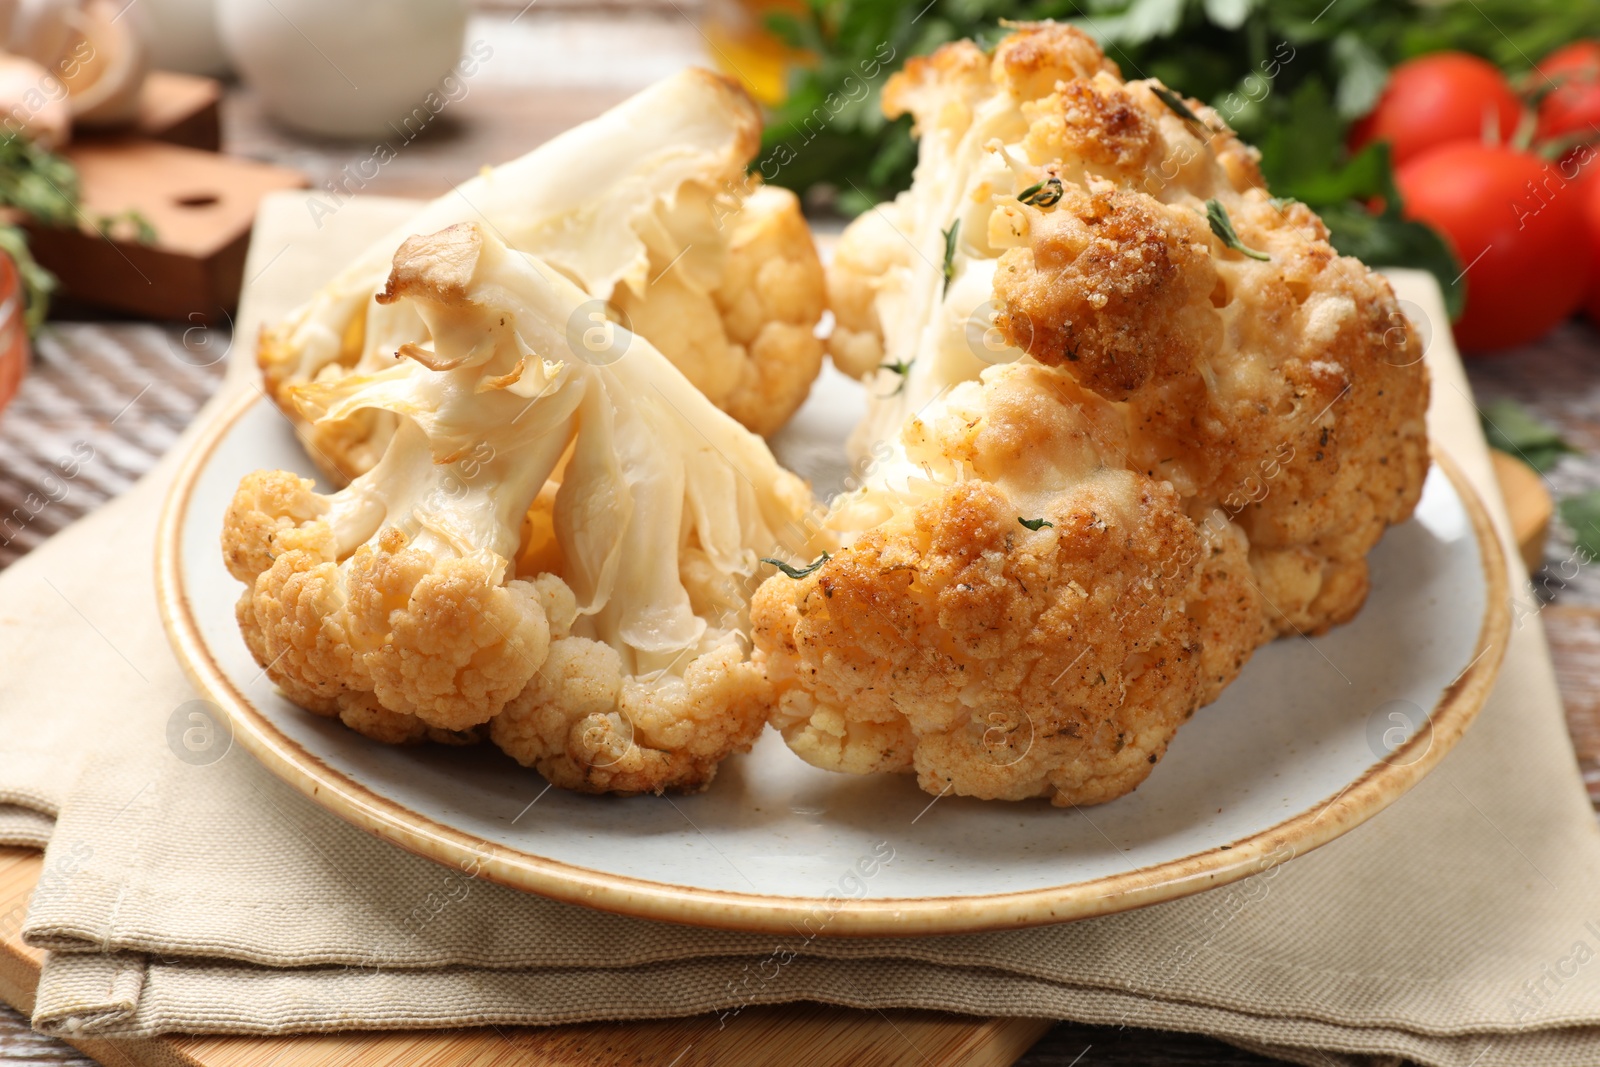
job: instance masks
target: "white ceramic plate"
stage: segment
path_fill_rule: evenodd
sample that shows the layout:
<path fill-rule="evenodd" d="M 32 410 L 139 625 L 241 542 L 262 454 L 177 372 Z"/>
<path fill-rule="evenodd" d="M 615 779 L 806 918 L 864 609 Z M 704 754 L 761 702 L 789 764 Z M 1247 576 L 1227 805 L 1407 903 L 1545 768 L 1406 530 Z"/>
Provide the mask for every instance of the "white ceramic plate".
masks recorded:
<path fill-rule="evenodd" d="M 710 790 L 697 796 L 593 797 L 556 790 L 488 745 L 469 749 L 381 746 L 276 695 L 235 630 L 233 605 L 242 588 L 225 572 L 218 547 L 223 512 L 242 474 L 274 466 L 315 476 L 284 418 L 254 392 L 227 412 L 198 444 L 175 482 L 157 545 L 162 608 L 177 654 L 201 690 L 229 713 L 237 741 L 321 806 L 412 851 L 522 889 L 618 912 L 718 927 L 788 932 L 808 917 L 827 934 L 912 934 L 1000 928 L 1111 913 L 1221 885 L 1324 843 L 1370 817 L 1418 781 L 1453 745 L 1483 702 L 1499 664 L 1508 627 L 1505 565 L 1480 503 L 1443 456 L 1432 471 L 1414 520 L 1390 530 L 1372 556 L 1372 597 L 1357 621 L 1317 639 L 1286 638 L 1258 651 L 1237 682 L 1181 730 L 1159 767 L 1135 794 L 1084 810 L 927 796 L 907 777 L 855 778 L 814 769 L 793 756 L 770 731 L 750 754 L 726 761 Z M 827 492 L 843 474 L 838 444 L 861 411 L 859 389 L 830 371 L 796 421 L 774 444 L 782 459 Z"/>

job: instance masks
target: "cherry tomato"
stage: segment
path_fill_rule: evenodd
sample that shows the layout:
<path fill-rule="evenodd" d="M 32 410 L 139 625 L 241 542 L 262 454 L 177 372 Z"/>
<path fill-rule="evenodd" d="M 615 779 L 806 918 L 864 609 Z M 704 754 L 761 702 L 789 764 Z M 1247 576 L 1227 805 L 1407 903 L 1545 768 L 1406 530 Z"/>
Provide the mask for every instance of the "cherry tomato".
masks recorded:
<path fill-rule="evenodd" d="M 1582 184 L 1583 200 L 1592 265 L 1590 286 L 1584 304 L 1587 315 L 1596 325 L 1600 325 L 1600 151 L 1588 146 L 1579 146 L 1578 153 L 1588 153 Z"/>
<path fill-rule="evenodd" d="M 1486 132 L 1498 131 L 1497 141 L 1509 140 L 1517 128 L 1523 107 L 1499 69 L 1479 57 L 1457 52 L 1440 52 L 1409 60 L 1393 68 L 1389 82 L 1372 112 L 1351 127 L 1350 148 L 1355 152 L 1376 139 L 1390 142 L 1394 165 L 1399 166 L 1434 146 L 1457 141 L 1484 141 Z"/>
<path fill-rule="evenodd" d="M 1447 237 L 1466 271 L 1466 309 L 1454 332 L 1463 350 L 1494 350 L 1534 341 L 1577 309 L 1585 297 L 1591 272 L 1591 248 L 1585 222 L 1586 187 L 1576 167 L 1563 174 L 1560 166 L 1508 147 L 1464 141 L 1435 148 L 1398 169 L 1396 176 L 1407 216 L 1429 222 Z"/>
<path fill-rule="evenodd" d="M 1538 135 L 1541 140 L 1578 133 L 1587 133 L 1600 140 L 1600 42 L 1587 40 L 1575 42 L 1553 52 L 1538 64 L 1538 71 L 1558 85 L 1540 101 Z"/>

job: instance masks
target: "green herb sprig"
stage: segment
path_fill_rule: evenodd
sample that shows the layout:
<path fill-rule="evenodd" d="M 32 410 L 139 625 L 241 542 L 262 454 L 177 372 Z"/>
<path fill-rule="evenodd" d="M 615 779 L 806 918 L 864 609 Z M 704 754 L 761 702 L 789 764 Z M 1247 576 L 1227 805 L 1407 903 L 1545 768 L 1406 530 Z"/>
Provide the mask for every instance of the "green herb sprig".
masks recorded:
<path fill-rule="evenodd" d="M 138 243 L 145 245 L 154 244 L 157 239 L 157 233 L 152 223 L 137 209 L 130 208 L 118 214 L 101 216 L 96 222 L 96 228 L 103 236 L 115 237 L 115 231 L 124 225 L 131 229 Z"/>
<path fill-rule="evenodd" d="M 954 276 L 954 258 L 957 246 L 960 224 L 960 219 L 956 219 L 951 224 L 949 228 L 941 231 L 944 241 L 943 264 L 942 268 L 943 284 L 943 293 L 947 293 Z"/>
<path fill-rule="evenodd" d="M 1566 441 L 1557 429 L 1541 421 L 1515 400 L 1502 398 L 1485 406 L 1480 412 L 1480 421 L 1488 443 L 1491 447 L 1520 459 L 1541 473 L 1551 470 L 1562 455 L 1579 454 L 1579 450 Z"/>
<path fill-rule="evenodd" d="M 1018 521 L 1020 525 L 1030 530 L 1036 532 L 1044 528 L 1054 528 L 1054 524 L 1044 518 L 1028 519 L 1024 519 L 1019 516 Z"/>
<path fill-rule="evenodd" d="M 881 362 L 879 369 L 893 371 L 899 378 L 896 388 L 887 396 L 891 397 L 897 395 L 904 390 L 911 367 L 911 361 Z"/>
<path fill-rule="evenodd" d="M 799 580 L 809 576 L 831 559 L 831 553 L 824 552 L 804 568 L 797 568 L 781 560 L 774 558 L 762 557 L 761 562 L 770 564 L 776 567 L 791 579 Z"/>
<path fill-rule="evenodd" d="M 1151 84 L 1150 89 L 1167 107 L 1195 129 L 1196 134 L 1204 140 L 1201 131 L 1212 133 L 1220 132 L 1209 127 L 1186 103 L 1179 95 L 1158 84 Z"/>
<path fill-rule="evenodd" d="M 1271 261 L 1270 254 L 1247 247 L 1239 237 L 1224 206 L 1217 199 L 1208 199 L 1206 203 L 1206 216 L 1212 232 L 1226 246 L 1252 259 L 1260 261 Z"/>
<path fill-rule="evenodd" d="M 1052 176 L 1043 181 L 1032 185 L 1017 194 L 1017 200 L 1024 204 L 1044 208 L 1053 206 L 1061 200 L 1064 194 L 1063 184 L 1058 177 Z"/>
<path fill-rule="evenodd" d="M 81 219 L 79 178 L 71 163 L 18 133 L 0 133 L 0 205 L 15 208 L 40 224 L 55 227 L 76 227 Z M 29 251 L 26 233 L 19 226 L 0 222 L 0 249 L 15 262 L 26 299 L 25 322 L 30 334 L 37 332 L 47 315 L 50 297 L 59 284 L 54 275 L 37 263 Z"/>

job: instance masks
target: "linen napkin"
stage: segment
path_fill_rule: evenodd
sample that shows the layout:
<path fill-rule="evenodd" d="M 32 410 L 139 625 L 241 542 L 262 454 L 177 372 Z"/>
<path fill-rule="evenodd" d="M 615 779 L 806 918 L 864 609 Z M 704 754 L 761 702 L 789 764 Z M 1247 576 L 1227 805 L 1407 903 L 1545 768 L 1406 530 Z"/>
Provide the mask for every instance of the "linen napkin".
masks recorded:
<path fill-rule="evenodd" d="M 516 893 L 408 855 L 323 813 L 236 749 L 208 764 L 177 758 L 166 737 L 175 709 L 193 698 L 160 634 L 149 576 L 155 515 L 172 460 L 132 492 L 64 533 L 0 577 L 0 805 L 59 816 L 25 930 L 30 943 L 49 948 L 33 1021 L 46 1032 L 99 1036 L 543 1023 L 737 1012 L 750 1005 L 807 999 L 877 1009 L 900 1006 L 1206 1032 L 1299 1064 L 1360 1064 L 1391 1056 L 1448 1067 L 1600 1061 L 1600 835 L 1577 773 L 1537 615 L 1521 610 L 1497 689 L 1474 727 L 1435 773 L 1373 821 L 1318 851 L 1214 893 L 1102 919 L 1026 931 L 913 939 L 825 940 L 715 932 L 617 917 Z M 268 203 L 246 276 L 253 278 L 240 344 L 254 336 L 252 323 L 293 303 L 348 253 L 393 223 L 402 205 L 353 202 L 315 231 L 296 196 Z M 1497 499 L 1477 421 L 1435 292 L 1414 293 L 1434 329 L 1432 429 L 1488 498 Z M 39 827 L 0 808 L 0 830 L 22 838 Z M 228 388 L 251 388 L 241 352 Z"/>

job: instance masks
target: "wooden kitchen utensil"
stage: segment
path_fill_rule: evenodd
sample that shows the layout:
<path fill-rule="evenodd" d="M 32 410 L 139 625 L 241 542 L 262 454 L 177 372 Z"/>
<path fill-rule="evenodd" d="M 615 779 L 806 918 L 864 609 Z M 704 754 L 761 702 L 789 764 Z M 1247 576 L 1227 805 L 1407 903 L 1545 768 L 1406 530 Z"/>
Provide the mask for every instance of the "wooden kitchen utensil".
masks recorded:
<path fill-rule="evenodd" d="M 1516 457 L 1491 449 L 1490 454 L 1496 479 L 1505 502 L 1519 552 L 1530 575 L 1537 574 L 1543 565 L 1545 543 L 1554 509 L 1552 498 L 1542 477 L 1530 466 Z"/>
<path fill-rule="evenodd" d="M 220 103 L 222 96 L 222 85 L 214 79 L 172 72 L 152 71 L 147 76 L 141 92 L 140 107 L 132 129 L 125 131 L 126 135 L 212 152 L 221 151 Z M 75 140 L 90 141 L 98 139 L 93 132 L 75 134 Z"/>
<path fill-rule="evenodd" d="M 209 324 L 227 321 L 238 302 L 247 245 L 259 201 L 267 192 L 304 187 L 307 180 L 294 170 L 148 140 L 73 143 L 64 152 L 80 175 L 84 225 L 76 230 L 28 224 L 30 246 L 36 259 L 59 277 L 65 296 L 150 318 Z M 140 244 L 130 224 L 117 225 L 109 237 L 91 229 L 98 221 L 135 211 L 154 229 L 154 241 Z"/>

